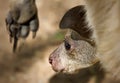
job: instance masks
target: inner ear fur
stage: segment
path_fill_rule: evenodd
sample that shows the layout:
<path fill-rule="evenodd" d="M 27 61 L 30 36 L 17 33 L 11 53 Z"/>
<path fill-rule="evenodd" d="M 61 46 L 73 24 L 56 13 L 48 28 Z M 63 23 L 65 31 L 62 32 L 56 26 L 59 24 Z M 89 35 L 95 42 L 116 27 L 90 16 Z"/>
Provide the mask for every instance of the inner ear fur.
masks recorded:
<path fill-rule="evenodd" d="M 89 25 L 88 24 L 88 23 L 86 19 L 86 10 L 84 6 L 85 5 L 79 5 L 81 6 L 77 6 L 72 8 L 68 10 L 62 18 L 59 25 L 61 29 L 68 29 L 68 28 L 73 30 L 80 34 L 82 37 L 88 38 L 88 39 L 92 36 L 93 32 L 92 27 L 91 29 Z"/>

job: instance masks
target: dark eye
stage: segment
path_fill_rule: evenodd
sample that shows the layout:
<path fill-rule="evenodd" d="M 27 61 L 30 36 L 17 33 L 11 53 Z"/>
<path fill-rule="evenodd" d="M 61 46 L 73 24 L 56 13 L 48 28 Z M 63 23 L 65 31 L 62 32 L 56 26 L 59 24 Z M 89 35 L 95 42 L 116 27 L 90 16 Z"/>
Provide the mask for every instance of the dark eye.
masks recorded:
<path fill-rule="evenodd" d="M 70 50 L 71 46 L 67 41 L 64 41 L 65 48 L 66 50 Z"/>

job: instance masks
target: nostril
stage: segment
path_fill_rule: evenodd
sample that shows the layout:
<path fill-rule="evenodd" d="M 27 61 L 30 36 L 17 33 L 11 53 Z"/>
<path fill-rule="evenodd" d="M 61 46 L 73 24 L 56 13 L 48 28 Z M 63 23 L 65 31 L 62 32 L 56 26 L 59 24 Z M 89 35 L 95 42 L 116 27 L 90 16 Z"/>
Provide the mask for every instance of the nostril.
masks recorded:
<path fill-rule="evenodd" d="M 52 64 L 53 60 L 50 56 L 49 61 L 49 63 Z"/>

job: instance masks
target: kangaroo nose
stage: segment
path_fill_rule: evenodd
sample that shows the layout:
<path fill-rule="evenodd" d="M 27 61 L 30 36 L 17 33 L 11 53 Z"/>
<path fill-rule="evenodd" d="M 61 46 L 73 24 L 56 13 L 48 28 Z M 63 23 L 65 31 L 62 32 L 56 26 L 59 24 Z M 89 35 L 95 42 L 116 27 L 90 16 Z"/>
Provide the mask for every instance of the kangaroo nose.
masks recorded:
<path fill-rule="evenodd" d="M 53 59 L 51 56 L 49 59 L 49 62 L 52 66 Z"/>

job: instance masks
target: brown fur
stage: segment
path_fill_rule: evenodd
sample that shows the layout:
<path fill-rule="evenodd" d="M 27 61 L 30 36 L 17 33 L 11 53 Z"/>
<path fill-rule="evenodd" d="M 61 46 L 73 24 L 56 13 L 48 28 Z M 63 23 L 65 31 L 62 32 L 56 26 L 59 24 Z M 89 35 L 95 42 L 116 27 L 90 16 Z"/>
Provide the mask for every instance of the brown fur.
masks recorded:
<path fill-rule="evenodd" d="M 120 41 L 119 43 L 120 39 L 119 37 L 120 35 L 120 1 L 118 0 L 86 0 L 86 8 L 88 12 L 87 13 L 87 17 L 90 24 L 91 25 L 92 25 L 95 30 L 95 34 L 93 35 L 96 35 L 97 49 L 98 54 L 97 56 L 99 57 L 102 64 L 104 68 L 114 75 L 115 75 L 119 76 L 120 74 L 120 63 L 119 65 L 120 61 Z"/>
<path fill-rule="evenodd" d="M 75 13 L 70 14 L 69 11 L 67 12 L 70 17 L 65 14 L 60 24 L 62 28 L 69 28 L 76 31 L 77 33 L 78 34 L 73 36 L 78 38 L 78 40 L 74 40 L 76 39 L 72 38 L 72 31 L 67 31 L 71 34 L 69 36 L 67 35 L 68 38 L 72 40 L 68 40 L 69 45 L 68 43 L 69 50 L 67 50 L 65 49 L 65 45 L 63 44 L 59 45 L 61 46 L 53 52 L 50 57 L 50 63 L 52 64 L 53 70 L 55 67 L 55 70 L 64 72 L 64 69 L 66 73 L 67 72 L 75 71 L 76 69 L 80 69 L 91 65 L 87 65 L 82 62 L 86 62 L 86 60 L 88 60 L 87 64 L 93 62 L 92 64 L 98 60 L 98 57 L 105 70 L 111 73 L 113 77 L 114 76 L 118 76 L 119 78 L 120 72 L 120 41 L 119 35 L 120 37 L 120 1 L 118 0 L 85 0 L 85 5 L 86 3 L 85 10 L 83 7 L 83 12 L 86 11 L 87 11 L 83 17 L 80 17 L 80 12 L 77 10 L 79 13 L 79 14 L 75 12 Z M 86 30 L 90 30 L 92 31 L 92 35 L 91 36 L 87 33 L 85 33 Z M 72 50 L 73 54 L 71 59 L 69 51 L 71 52 L 71 48 Z M 92 43 L 90 42 L 93 42 L 92 48 L 88 46 Z M 85 53 L 81 54 L 81 53 L 83 49 Z M 85 24 L 86 21 L 86 25 L 82 26 L 79 25 Z M 87 27 L 85 30 L 84 26 L 88 26 Z M 87 54 L 86 54 L 88 50 L 90 52 Z M 83 43 L 81 44 L 79 43 L 83 41 Z M 79 48 L 83 46 L 86 46 L 82 48 Z M 94 52 L 94 53 L 90 55 L 90 53 L 91 53 Z M 95 57 L 93 57 L 91 56 L 95 55 Z M 80 21 L 82 20 L 81 19 L 86 19 L 84 20 Z M 71 18 L 75 18 L 75 19 L 71 19 Z M 77 18 L 76 18 L 76 14 L 77 16 Z M 72 43 L 69 42 L 73 41 L 72 42 Z M 76 57 L 76 59 L 73 58 Z M 78 18 L 79 18 L 79 20 L 77 19 Z M 81 33 L 83 33 L 84 31 L 84 34 Z M 88 36 L 85 35 L 87 34 Z M 66 36 L 65 39 L 66 41 Z M 85 43 L 87 42 L 88 44 Z M 92 61 L 91 60 L 92 57 Z"/>
<path fill-rule="evenodd" d="M 10 2 L 12 2 L 11 6 L 5 20 L 7 29 L 9 33 L 10 38 L 10 42 L 12 42 L 12 40 L 14 41 L 13 46 L 13 52 L 17 51 L 16 50 L 19 38 L 23 38 L 24 39 L 28 37 L 30 31 L 34 32 L 33 33 L 33 38 L 37 37 L 36 36 L 36 33 L 38 29 L 39 25 L 38 15 L 37 12 L 37 8 L 35 2 L 35 0 L 13 0 Z"/>

